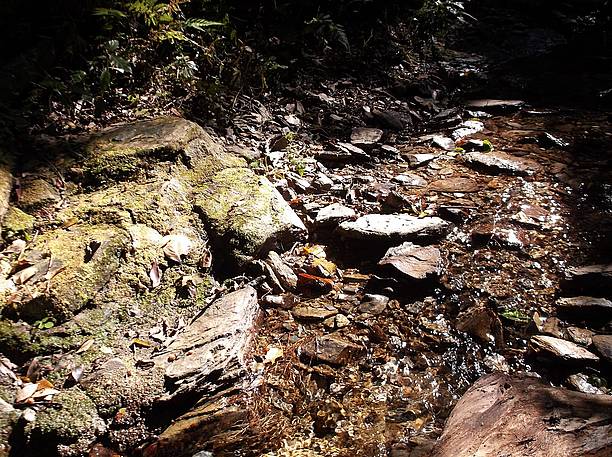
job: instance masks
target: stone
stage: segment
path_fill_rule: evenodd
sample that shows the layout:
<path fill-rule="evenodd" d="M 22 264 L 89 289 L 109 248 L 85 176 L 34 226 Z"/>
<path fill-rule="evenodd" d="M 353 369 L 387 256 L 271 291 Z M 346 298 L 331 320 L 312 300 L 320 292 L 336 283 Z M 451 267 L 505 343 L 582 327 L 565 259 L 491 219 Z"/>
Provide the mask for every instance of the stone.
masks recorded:
<path fill-rule="evenodd" d="M 284 263 L 279 254 L 274 251 L 270 251 L 266 260 L 266 262 L 270 267 L 283 288 L 290 290 L 297 288 L 298 277 L 288 265 Z"/>
<path fill-rule="evenodd" d="M 58 322 L 68 319 L 86 306 L 116 274 L 122 262 L 121 258 L 130 247 L 130 237 L 126 230 L 113 226 L 100 224 L 92 226 L 79 224 L 66 229 L 56 229 L 38 236 L 25 253 L 48 253 L 49 255 L 35 264 L 35 275 L 26 281 L 26 285 L 18 290 L 14 299 L 15 311 L 20 317 L 30 319 L 40 319 L 51 315 Z"/>
<path fill-rule="evenodd" d="M 538 172 L 541 168 L 539 164 L 532 160 L 517 157 L 498 151 L 488 152 L 490 153 L 474 152 L 470 152 L 463 155 L 463 161 L 468 165 L 477 169 L 482 169 L 491 173 L 502 173 L 516 175 L 530 175 Z"/>
<path fill-rule="evenodd" d="M 18 203 L 21 208 L 27 211 L 32 211 L 43 207 L 55 205 L 61 201 L 61 196 L 59 190 L 45 179 L 40 178 L 23 180 L 21 194 Z"/>
<path fill-rule="evenodd" d="M 310 362 L 319 362 L 337 366 L 341 365 L 345 365 L 352 360 L 364 353 L 364 348 L 351 342 L 336 334 L 317 337 L 299 348 L 300 357 Z"/>
<path fill-rule="evenodd" d="M 383 131 L 376 128 L 360 127 L 352 129 L 350 141 L 353 145 L 362 149 L 367 150 L 372 149 L 376 144 L 381 142 L 383 135 Z"/>
<path fill-rule="evenodd" d="M 599 355 L 605 360 L 609 363 L 612 363 L 612 335 L 596 335 L 592 337 L 592 344 Z"/>
<path fill-rule="evenodd" d="M 600 359 L 597 356 L 586 349 L 574 343 L 561 339 L 550 336 L 535 336 L 530 339 L 531 348 L 537 352 L 544 353 L 557 357 L 566 361 L 579 362 L 596 362 Z"/>
<path fill-rule="evenodd" d="M 503 247 L 511 249 L 521 249 L 530 243 L 526 235 L 521 229 L 499 227 L 491 223 L 482 223 L 477 225 L 472 229 L 471 237 L 474 243 L 479 244 L 489 243 L 489 242 L 493 241 Z"/>
<path fill-rule="evenodd" d="M 411 167 L 416 168 L 424 165 L 434 160 L 437 156 L 436 154 L 422 153 L 417 153 L 415 154 L 403 154 L 402 157 L 409 162 Z"/>
<path fill-rule="evenodd" d="M 590 294 L 605 298 L 612 299 L 612 264 L 596 264 L 577 267 L 571 267 L 566 270 L 564 280 L 561 285 L 565 292 L 569 293 L 586 295 Z"/>
<path fill-rule="evenodd" d="M 391 180 L 405 186 L 412 187 L 424 187 L 427 185 L 427 181 L 421 177 L 415 174 L 405 173 L 407 174 L 400 174 L 393 177 Z"/>
<path fill-rule="evenodd" d="M 454 151 L 455 149 L 455 142 L 450 138 L 439 135 L 435 135 L 432 139 L 431 141 L 433 146 L 438 147 L 447 151 Z"/>
<path fill-rule="evenodd" d="M 13 178 L 11 174 L 10 169 L 6 164 L 0 164 L 0 223 L 2 222 L 5 214 L 9 206 L 10 198 L 12 190 L 13 184 Z"/>
<path fill-rule="evenodd" d="M 256 290 L 249 286 L 228 294 L 212 303 L 200 316 L 182 331 L 163 353 L 155 357 L 156 362 L 165 367 L 165 375 L 171 390 L 171 396 L 197 391 L 214 391 L 227 384 L 235 382 L 243 371 L 248 347 L 252 336 L 252 330 L 259 310 Z"/>
<path fill-rule="evenodd" d="M 386 308 L 389 301 L 389 297 L 383 295 L 373 294 L 365 294 L 358 308 L 360 313 L 365 313 L 373 315 L 377 315 L 382 313 Z"/>
<path fill-rule="evenodd" d="M 563 149 L 568 147 L 569 143 L 560 138 L 556 137 L 551 134 L 546 132 L 542 132 L 538 137 L 537 141 L 539 145 L 545 148 L 556 148 Z"/>
<path fill-rule="evenodd" d="M 19 417 L 18 411 L 9 403 L 0 397 L 0 457 L 9 457 L 11 454 L 11 435 Z"/>
<path fill-rule="evenodd" d="M 467 333 L 475 337 L 484 344 L 493 344 L 499 348 L 503 347 L 504 342 L 503 333 L 503 327 L 499 318 L 495 312 L 484 306 L 474 306 L 459 314 L 457 318 L 456 328 L 460 331 Z"/>
<path fill-rule="evenodd" d="M 369 155 L 365 151 L 365 150 L 350 143 L 339 142 L 337 145 L 340 150 L 341 151 L 348 155 L 349 159 L 351 157 L 364 159 L 368 159 Z"/>
<path fill-rule="evenodd" d="M 339 203 L 334 203 L 327 206 L 318 211 L 315 217 L 315 223 L 322 226 L 337 224 L 348 219 L 352 219 L 356 216 L 356 212 L 352 209 L 345 206 Z"/>
<path fill-rule="evenodd" d="M 380 123 L 383 127 L 398 131 L 400 131 L 407 127 L 411 126 L 411 117 L 403 117 L 401 113 L 391 110 L 382 111 L 377 109 L 373 109 L 372 112 L 373 117 Z"/>
<path fill-rule="evenodd" d="M 605 393 L 600 389 L 591 384 L 589 381 L 589 377 L 582 373 L 578 373 L 569 376 L 567 381 L 570 386 L 574 387 L 577 391 L 588 394 L 598 394 L 600 395 Z"/>
<path fill-rule="evenodd" d="M 481 378 L 464 394 L 454 408 L 447 421 L 443 432 L 429 457 L 467 457 L 480 456 L 581 457 L 585 456 L 604 457 L 612 454 L 612 397 L 603 395 L 591 395 L 551 386 L 543 380 L 525 375 L 512 376 L 501 373 L 492 373 Z"/>
<path fill-rule="evenodd" d="M 578 344 L 585 346 L 590 346 L 592 342 L 592 337 L 595 333 L 590 330 L 571 326 L 566 329 L 569 337 L 572 341 Z"/>
<path fill-rule="evenodd" d="M 82 164 L 83 176 L 88 184 L 95 187 L 106 184 L 110 181 L 127 180 L 144 171 L 149 170 L 159 162 L 176 161 L 179 157 L 189 162 L 198 156 L 221 151 L 220 146 L 197 124 L 181 118 L 168 116 L 128 124 L 106 130 L 93 138 L 85 147 L 85 160 Z"/>
<path fill-rule="evenodd" d="M 456 141 L 484 130 L 484 125 L 481 121 L 473 120 L 469 120 L 461 123 L 458 129 L 454 130 L 451 135 L 452 139 Z"/>
<path fill-rule="evenodd" d="M 378 265 L 390 265 L 401 273 L 414 279 L 424 279 L 428 276 L 434 276 L 440 274 L 442 259 L 439 249 L 432 246 L 423 247 L 409 242 L 406 242 L 398 246 L 388 249 L 383 258 L 379 261 Z"/>
<path fill-rule="evenodd" d="M 202 215 L 210 228 L 210 234 L 213 239 L 213 246 L 220 251 L 228 251 L 238 263 L 243 263 L 254 257 L 264 256 L 271 250 L 283 251 L 283 246 L 289 246 L 307 235 L 306 227 L 280 194 L 266 178 L 257 176 L 253 171 L 247 168 L 226 168 L 213 175 L 208 183 L 201 186 L 195 198 L 195 207 Z"/>
<path fill-rule="evenodd" d="M 50 455 L 86 455 L 87 449 L 93 444 L 97 437 L 103 434 L 106 429 L 105 423 L 98 415 L 94 404 L 91 399 L 81 391 L 77 386 L 57 393 L 53 398 L 53 405 L 48 406 L 37 412 L 34 420 L 26 425 L 24 431 L 27 449 L 46 449 Z"/>
<path fill-rule="evenodd" d="M 380 240 L 399 241 L 406 241 L 431 238 L 438 238 L 446 234 L 450 228 L 451 224 L 444 220 L 437 217 L 428 217 L 420 218 L 413 216 L 404 214 L 394 215 L 372 214 L 360 217 L 355 221 L 349 221 L 341 223 L 338 227 L 339 233 L 347 238 Z"/>
<path fill-rule="evenodd" d="M 429 190 L 440 192 L 457 193 L 470 193 L 480 191 L 480 186 L 476 181 L 468 178 L 457 177 L 457 178 L 450 177 L 431 182 L 428 187 Z"/>
<path fill-rule="evenodd" d="M 33 231 L 35 223 L 35 218 L 16 207 L 12 206 L 11 205 L 5 213 L 2 223 L 2 236 L 6 238 L 21 237 L 28 235 Z"/>
<path fill-rule="evenodd" d="M 313 321 L 321 321 L 334 316 L 338 314 L 338 310 L 332 306 L 326 306 L 303 305 L 296 307 L 292 310 L 292 314 L 294 318 L 298 320 Z"/>
<path fill-rule="evenodd" d="M 485 112 L 498 114 L 500 113 L 516 111 L 525 106 L 525 102 L 521 100 L 511 100 L 489 99 L 478 99 L 476 100 L 471 100 L 466 103 L 466 106 L 473 109 L 480 110 Z"/>
<path fill-rule="evenodd" d="M 558 299 L 556 303 L 558 308 L 565 313 L 576 315 L 583 319 L 586 317 L 591 317 L 595 319 L 608 319 L 612 318 L 612 301 L 604 298 L 599 298 L 584 296 L 578 296 L 576 297 L 567 297 Z"/>

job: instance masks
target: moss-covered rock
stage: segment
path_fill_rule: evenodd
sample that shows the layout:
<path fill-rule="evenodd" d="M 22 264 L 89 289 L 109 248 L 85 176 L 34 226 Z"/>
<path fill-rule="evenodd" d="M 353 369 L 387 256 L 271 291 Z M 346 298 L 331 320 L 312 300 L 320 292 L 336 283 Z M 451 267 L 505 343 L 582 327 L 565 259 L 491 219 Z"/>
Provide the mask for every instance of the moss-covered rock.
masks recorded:
<path fill-rule="evenodd" d="M 19 292 L 19 297 L 13 300 L 11 307 L 16 315 L 27 320 L 35 320 L 50 316 L 59 321 L 66 320 L 84 307 L 106 284 L 118 269 L 122 258 L 129 245 L 129 236 L 126 231 L 115 226 L 101 225 L 76 225 L 67 229 L 57 229 L 39 236 L 30 248 L 34 251 L 39 251 L 48 255 L 48 261 L 44 260 L 38 264 L 40 277 L 35 277 L 25 282 L 28 287 L 22 287 Z M 46 265 L 55 265 L 55 272 L 43 271 Z M 38 280 L 34 285 L 28 282 Z"/>
<path fill-rule="evenodd" d="M 305 237 L 306 229 L 302 222 L 278 192 L 266 178 L 255 175 L 253 171 L 247 168 L 227 168 L 214 174 L 207 183 L 198 187 L 199 191 L 195 198 L 195 206 L 201 213 L 214 235 L 218 252 L 229 254 L 238 259 L 246 259 L 265 254 L 272 249 L 282 250 L 283 245 L 289 245 L 297 239 Z"/>
<path fill-rule="evenodd" d="M 4 216 L 9 206 L 9 202 L 13 183 L 13 179 L 8 164 L 4 163 L 0 160 L 0 222 L 2 222 Z"/>
<path fill-rule="evenodd" d="M 30 455 L 48 455 L 77 456 L 86 454 L 86 450 L 106 428 L 103 420 L 99 417 L 95 405 L 91 399 L 77 387 L 73 387 L 54 396 L 52 404 L 38 412 L 35 420 L 25 427 L 25 433 L 27 445 Z"/>
<path fill-rule="evenodd" d="M 23 180 L 21 194 L 19 200 L 19 206 L 27 211 L 34 210 L 47 206 L 54 205 L 61 201 L 61 196 L 59 190 L 53 185 L 45 179 L 41 178 L 32 178 Z"/>
<path fill-rule="evenodd" d="M 173 162 L 183 155 L 187 161 L 194 153 L 191 149 L 197 149 L 214 143 L 210 137 L 201 127 L 194 123 L 181 118 L 169 117 L 162 117 L 151 120 L 142 121 L 112 129 L 97 137 L 86 146 L 85 151 L 87 158 L 83 164 L 83 174 L 88 184 L 96 186 L 106 184 L 111 181 L 124 180 L 151 169 L 158 162 Z"/>
<path fill-rule="evenodd" d="M 28 237 L 34 228 L 35 218 L 15 207 L 10 207 L 6 212 L 2 224 L 2 236 L 6 239 L 23 236 Z"/>

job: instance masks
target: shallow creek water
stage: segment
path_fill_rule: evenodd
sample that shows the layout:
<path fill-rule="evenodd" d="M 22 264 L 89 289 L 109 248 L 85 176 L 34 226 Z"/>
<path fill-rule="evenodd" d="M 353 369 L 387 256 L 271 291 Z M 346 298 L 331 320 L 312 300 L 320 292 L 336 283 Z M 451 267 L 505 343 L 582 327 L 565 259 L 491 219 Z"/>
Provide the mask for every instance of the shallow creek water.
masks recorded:
<path fill-rule="evenodd" d="M 438 281 L 409 281 L 390 277 L 376 265 L 384 250 L 366 241 L 351 245 L 332 234 L 316 234 L 327 256 L 344 274 L 335 274 L 333 289 L 302 287 L 289 306 L 267 306 L 255 339 L 251 389 L 241 398 L 252 412 L 248 431 L 242 431 L 240 454 L 345 456 L 426 455 L 430 442 L 440 434 L 444 421 L 457 400 L 478 377 L 490 371 L 534 371 L 559 385 L 574 368 L 558 366 L 553 369 L 528 355 L 528 339 L 537 332 L 533 318 L 556 316 L 555 306 L 566 267 L 610 261 L 612 210 L 610 159 L 612 140 L 609 115 L 567 110 L 525 108 L 515 113 L 483 118 L 486 129 L 470 138 L 488 139 L 496 150 L 536 161 L 542 169 L 527 177 L 476 171 L 461 162 L 461 153 L 441 153 L 435 160 L 415 169 L 404 162 L 384 161 L 374 167 L 347 165 L 332 170 L 335 174 L 353 177 L 354 207 L 363 212 L 381 212 L 390 190 L 399 193 L 410 205 L 403 211 L 441 215 L 451 218 L 455 224 L 449 236 L 435 244 L 440 249 L 445 263 Z M 337 365 L 311 363 L 300 356 L 302 347 L 316 337 L 333 332 L 363 349 L 359 355 Z M 398 184 L 391 179 L 401 173 L 419 176 L 429 183 L 442 179 L 467 178 L 477 183 L 478 191 L 444 192 Z M 391 298 L 384 309 L 369 314 L 359 307 L 365 293 L 382 294 Z M 297 209 L 307 219 L 309 204 L 315 201 L 322 206 L 339 200 L 335 195 L 303 195 Z M 292 311 L 298 305 L 330 310 L 331 319 L 299 319 Z M 432 152 L 430 145 L 403 145 L 412 152 Z M 546 132 L 568 145 L 549 144 L 541 140 Z M 297 245 L 286 259 L 303 257 L 303 245 Z M 281 358 L 265 358 L 270 349 L 283 351 Z M 339 326 L 337 315 L 346 317 Z"/>

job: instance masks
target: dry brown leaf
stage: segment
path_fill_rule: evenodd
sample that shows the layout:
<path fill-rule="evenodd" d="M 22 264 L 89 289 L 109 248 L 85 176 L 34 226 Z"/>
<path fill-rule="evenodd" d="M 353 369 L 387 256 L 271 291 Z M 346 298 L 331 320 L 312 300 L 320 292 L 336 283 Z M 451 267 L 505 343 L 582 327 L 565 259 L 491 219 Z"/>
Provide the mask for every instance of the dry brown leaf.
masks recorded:
<path fill-rule="evenodd" d="M 26 282 L 31 278 L 38 272 L 38 268 L 35 266 L 30 266 L 18 272 L 11 278 L 15 284 L 20 285 L 24 284 Z"/>
<path fill-rule="evenodd" d="M 151 347 L 152 345 L 149 341 L 138 338 L 134 338 L 131 343 L 131 345 L 137 346 L 140 347 Z"/>
<path fill-rule="evenodd" d="M 152 284 L 152 288 L 154 288 L 158 287 L 161 283 L 162 272 L 161 271 L 157 262 L 153 262 L 152 265 L 149 275 Z"/>
<path fill-rule="evenodd" d="M 17 393 L 15 400 L 16 403 L 21 403 L 25 401 L 31 397 L 35 393 L 39 386 L 35 383 L 25 383 Z"/>
<path fill-rule="evenodd" d="M 88 339 L 77 349 L 76 353 L 79 354 L 85 352 L 92 347 L 93 343 L 94 343 L 94 339 Z"/>
<path fill-rule="evenodd" d="M 181 258 L 182 255 L 187 255 L 191 249 L 193 243 L 186 236 L 182 235 L 166 235 L 162 240 L 163 249 L 165 256 L 169 259 L 179 263 L 182 261 Z"/>

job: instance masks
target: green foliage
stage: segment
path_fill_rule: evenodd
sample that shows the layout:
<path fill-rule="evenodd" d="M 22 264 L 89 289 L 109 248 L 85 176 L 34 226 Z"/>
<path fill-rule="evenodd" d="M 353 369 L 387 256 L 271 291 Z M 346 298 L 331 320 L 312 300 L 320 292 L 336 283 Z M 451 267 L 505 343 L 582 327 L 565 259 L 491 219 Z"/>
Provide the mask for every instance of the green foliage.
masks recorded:
<path fill-rule="evenodd" d="M 52 328 L 55 326 L 55 322 L 53 318 L 47 317 L 45 317 L 40 320 L 35 321 L 33 324 L 34 327 L 40 330 L 44 330 Z"/>

